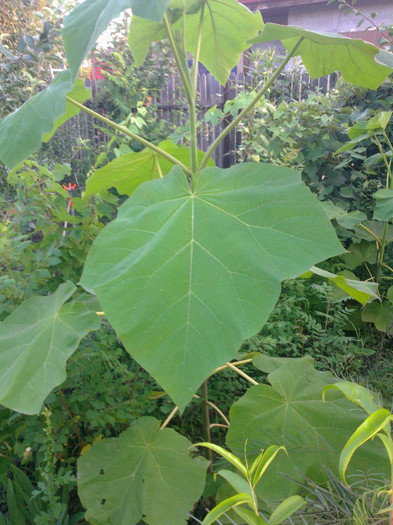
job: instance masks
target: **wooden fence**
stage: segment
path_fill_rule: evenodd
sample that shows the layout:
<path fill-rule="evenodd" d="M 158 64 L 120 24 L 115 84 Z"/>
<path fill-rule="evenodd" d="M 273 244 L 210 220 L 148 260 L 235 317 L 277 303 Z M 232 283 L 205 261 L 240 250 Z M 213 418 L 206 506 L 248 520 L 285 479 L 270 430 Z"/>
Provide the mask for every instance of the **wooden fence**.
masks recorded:
<path fill-rule="evenodd" d="M 255 77 L 232 73 L 226 85 L 222 86 L 210 74 L 200 73 L 197 80 L 198 94 L 197 108 L 198 112 L 198 148 L 204 152 L 231 121 L 233 117 L 229 116 L 215 125 L 205 120 L 206 113 L 213 107 L 223 110 L 227 101 L 232 100 L 245 88 L 252 88 L 257 81 Z M 154 100 L 159 112 L 159 118 L 171 123 L 176 126 L 185 126 L 188 120 L 187 106 L 184 101 L 184 95 L 180 87 L 181 83 L 179 77 L 171 77 Z M 297 72 L 296 74 L 286 73 L 289 95 L 294 100 L 301 100 L 312 91 L 326 92 L 334 87 L 336 80 L 336 74 L 313 81 L 308 75 Z M 103 142 L 108 142 L 109 138 L 105 131 L 105 126 L 89 115 L 82 112 L 68 122 L 68 132 L 83 140 L 88 139 L 93 147 Z M 221 143 L 214 154 L 215 164 L 220 167 L 228 167 L 236 163 L 236 153 L 242 142 L 242 132 L 234 128 Z M 83 151 L 76 154 L 80 159 L 83 155 Z"/>

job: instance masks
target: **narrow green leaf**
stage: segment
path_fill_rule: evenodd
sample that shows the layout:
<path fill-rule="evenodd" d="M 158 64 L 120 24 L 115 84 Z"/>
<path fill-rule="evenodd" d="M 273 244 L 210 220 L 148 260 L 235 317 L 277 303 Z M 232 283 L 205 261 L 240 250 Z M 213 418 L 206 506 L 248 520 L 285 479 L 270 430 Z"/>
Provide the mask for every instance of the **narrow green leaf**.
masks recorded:
<path fill-rule="evenodd" d="M 134 14 L 142 18 L 157 21 L 161 21 L 169 2 L 169 0 L 130 0 L 86 0 L 75 7 L 65 19 L 62 33 L 67 59 L 70 69 L 72 79 L 76 78 L 80 66 L 97 39 L 106 29 L 111 21 L 122 13 L 126 8 L 131 8 Z"/>
<path fill-rule="evenodd" d="M 376 200 L 376 205 L 374 211 L 373 219 L 382 221 L 386 221 L 393 218 L 393 189 L 389 188 L 385 188 L 377 191 L 373 196 Z"/>
<path fill-rule="evenodd" d="M 131 195 L 139 184 L 148 180 L 156 179 L 167 174 L 173 168 L 173 164 L 169 161 L 159 156 L 152 150 L 147 148 L 138 153 L 134 152 L 122 155 L 96 171 L 88 178 L 84 196 L 88 197 L 96 193 L 100 193 L 114 186 L 121 194 Z M 179 160 L 188 167 L 190 167 L 190 152 L 189 148 L 176 146 L 171 140 L 166 140 L 159 144 L 159 147 Z M 198 150 L 198 159 L 202 160 L 204 153 Z M 210 165 L 214 165 L 213 160 L 210 160 Z"/>
<path fill-rule="evenodd" d="M 382 64 L 380 57 L 377 64 L 376 56 L 381 54 L 379 48 L 371 44 L 355 39 L 348 38 L 338 35 L 309 31 L 299 27 L 285 26 L 268 23 L 260 35 L 249 41 L 249 44 L 272 41 L 280 39 L 287 50 L 291 50 L 300 37 L 304 38 L 297 50 L 296 54 L 301 56 L 304 65 L 312 78 L 324 76 L 339 70 L 346 81 L 366 88 L 375 89 L 392 73 L 392 68 Z"/>
<path fill-rule="evenodd" d="M 390 464 L 393 465 L 393 444 L 391 436 L 386 434 L 387 433 L 378 433 L 377 436 L 382 442 L 387 452 L 389 459 Z"/>
<path fill-rule="evenodd" d="M 267 521 L 262 518 L 261 516 L 257 516 L 255 513 L 245 507 L 237 506 L 232 510 L 238 515 L 248 524 L 246 525 L 269 525 Z"/>
<path fill-rule="evenodd" d="M 281 503 L 275 510 L 272 514 L 269 520 L 269 525 L 278 525 L 285 520 L 295 512 L 304 506 L 306 502 L 303 498 L 297 495 L 295 495 L 288 498 Z"/>
<path fill-rule="evenodd" d="M 99 318 L 81 303 L 77 302 L 64 303 L 70 298 L 76 289 L 70 281 L 59 286 L 56 292 L 49 296 L 41 297 L 31 297 L 17 308 L 0 325 L 0 402 L 13 410 L 28 414 L 35 414 L 39 412 L 43 402 L 52 389 L 63 382 L 66 377 L 65 365 L 67 360 L 77 348 L 81 339 L 91 330 L 99 329 Z"/>
<path fill-rule="evenodd" d="M 309 271 L 299 277 L 302 278 L 310 278 L 313 274 L 318 275 L 327 279 L 339 288 L 343 290 L 347 295 L 353 298 L 360 303 L 364 305 L 370 300 L 370 298 L 378 299 L 378 284 L 369 282 L 359 281 L 354 279 L 350 279 L 344 275 L 337 275 L 313 266 Z"/>
<path fill-rule="evenodd" d="M 246 478 L 247 472 L 246 468 L 243 464 L 239 459 L 239 458 L 227 450 L 219 446 L 212 443 L 204 442 L 199 442 L 193 446 L 202 446 L 212 450 L 223 457 L 240 471 Z"/>
<path fill-rule="evenodd" d="M 242 477 L 238 474 L 234 472 L 225 469 L 221 470 L 216 473 L 223 478 L 235 489 L 237 493 L 247 493 L 252 498 L 252 494 L 248 482 Z"/>
<path fill-rule="evenodd" d="M 371 414 L 381 408 L 381 407 L 374 402 L 374 396 L 364 387 L 355 383 L 345 381 L 341 381 L 334 384 L 328 385 L 323 389 L 322 394 L 322 399 L 325 400 L 326 392 L 330 390 L 337 390 L 344 394 L 347 399 L 352 402 L 356 404 L 362 408 L 369 414 Z"/>
<path fill-rule="evenodd" d="M 4 118 L 0 122 L 0 160 L 10 168 L 14 167 L 39 148 L 41 144 L 43 135 L 50 133 L 53 129 L 57 120 L 66 112 L 66 104 L 65 97 L 67 93 L 71 91 L 73 87 L 70 78 L 70 74 L 67 70 L 58 73 L 48 87 L 28 100 L 18 109 Z M 10 137 L 12 137 L 12 148 L 10 145 Z"/>
<path fill-rule="evenodd" d="M 352 457 L 356 450 L 369 440 L 373 438 L 393 420 L 393 417 L 387 409 L 379 409 L 368 417 L 356 430 L 346 444 L 340 456 L 339 465 L 339 471 L 343 481 L 347 484 L 346 478 L 345 476 L 347 468 Z"/>
<path fill-rule="evenodd" d="M 253 487 L 255 487 L 262 477 L 265 472 L 269 466 L 274 460 L 279 451 L 282 450 L 287 454 L 286 448 L 283 446 L 272 445 L 264 452 L 256 470 L 253 479 Z"/>
<path fill-rule="evenodd" d="M 204 519 L 201 525 L 210 525 L 214 523 L 220 516 L 229 511 L 233 508 L 239 505 L 246 504 L 253 505 L 253 501 L 251 497 L 247 494 L 239 494 L 225 500 L 220 503 L 213 509 L 212 509 Z"/>
<path fill-rule="evenodd" d="M 205 378 L 218 366 L 232 359 L 245 339 L 258 333 L 278 298 L 281 280 L 297 276 L 319 261 L 342 252 L 342 248 L 326 215 L 316 199 L 301 181 L 298 173 L 290 169 L 261 164 L 242 163 L 229 169 L 207 168 L 200 173 L 193 193 L 183 172 L 177 166 L 163 178 L 143 183 L 119 209 L 118 217 L 103 230 L 94 242 L 86 261 L 81 282 L 86 289 L 97 296 L 107 317 L 129 352 L 158 382 L 182 410 Z"/>
<path fill-rule="evenodd" d="M 67 101 L 66 103 L 64 115 L 59 118 L 55 121 L 54 127 L 51 132 L 43 135 L 42 140 L 44 143 L 48 142 L 53 135 L 60 126 L 69 119 L 79 113 L 80 109 L 74 105 Z M 91 90 L 84 87 L 84 83 L 82 79 L 77 79 L 71 91 L 67 93 L 70 97 L 80 103 L 82 103 L 86 100 L 90 98 L 91 94 Z"/>
<path fill-rule="evenodd" d="M 249 470 L 249 474 L 251 475 L 253 474 L 261 459 L 263 455 L 263 450 L 256 458 L 253 462 L 250 469 Z"/>
<path fill-rule="evenodd" d="M 143 417 L 134 421 L 128 429 L 117 437 L 103 440 L 96 443 L 78 459 L 78 492 L 82 503 L 87 509 L 85 520 L 95 525 L 135 525 L 143 520 L 150 525 L 156 525 L 184 523 L 187 514 L 201 495 L 204 487 L 208 462 L 200 456 L 192 458 L 190 452 L 191 443 L 172 429 L 159 430 L 161 422 L 151 417 Z"/>

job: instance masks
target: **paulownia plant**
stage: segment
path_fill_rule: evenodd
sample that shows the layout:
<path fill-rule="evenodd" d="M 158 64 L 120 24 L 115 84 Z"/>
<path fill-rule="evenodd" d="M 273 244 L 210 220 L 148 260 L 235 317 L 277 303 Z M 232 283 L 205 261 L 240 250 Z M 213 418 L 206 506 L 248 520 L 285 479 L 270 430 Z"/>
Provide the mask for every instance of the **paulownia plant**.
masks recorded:
<path fill-rule="evenodd" d="M 58 74 L 48 87 L 0 122 L 0 159 L 11 169 L 37 150 L 43 140 L 48 140 L 56 128 L 80 109 L 147 147 L 141 152 L 120 157 L 94 174 L 87 183 L 86 196 L 114 187 L 130 196 L 120 208 L 116 219 L 105 227 L 92 246 L 79 285 L 97 297 L 103 311 L 129 353 L 158 381 L 182 412 L 202 383 L 207 407 L 206 377 L 233 359 L 243 341 L 259 331 L 279 297 L 281 281 L 307 272 L 315 263 L 343 252 L 324 209 L 302 182 L 297 171 L 263 164 L 244 163 L 224 170 L 214 167 L 211 157 L 214 150 L 265 93 L 295 55 L 299 55 L 313 77 L 339 69 L 347 81 L 375 89 L 391 72 L 391 56 L 362 41 L 263 23 L 262 18 L 234 0 L 84 0 L 65 19 L 62 32 L 69 69 Z M 190 442 L 153 418 L 141 418 L 120 436 L 97 443 L 78 460 L 79 494 L 92 524 L 137 524 L 141 519 L 152 525 L 183 523 L 189 510 L 202 493 L 207 461 L 189 454 Z M 127 8 L 133 9 L 128 42 L 137 62 L 141 65 L 152 40 L 168 39 L 187 97 L 190 129 L 190 148 L 180 148 L 168 141 L 155 145 L 82 105 L 88 95 L 76 78 L 80 65 L 111 20 Z M 52 388 L 64 380 L 66 361 L 86 332 L 97 328 L 97 318 L 71 297 L 75 284 L 65 283 L 51 296 L 30 299 L 14 311 L 0 326 L 0 403 L 26 414 L 37 413 Z M 197 150 L 197 73 L 199 61 L 224 85 L 242 53 L 254 42 L 262 42 L 281 39 L 289 53 L 265 85 L 204 153 Z"/>

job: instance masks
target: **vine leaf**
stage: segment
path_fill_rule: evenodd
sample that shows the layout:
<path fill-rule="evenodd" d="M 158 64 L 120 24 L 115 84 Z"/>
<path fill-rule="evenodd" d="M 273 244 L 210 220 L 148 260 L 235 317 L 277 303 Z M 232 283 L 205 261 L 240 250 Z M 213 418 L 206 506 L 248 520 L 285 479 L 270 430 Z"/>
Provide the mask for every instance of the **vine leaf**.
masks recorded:
<path fill-rule="evenodd" d="M 168 4 L 169 0 L 120 0 L 85 0 L 84 2 L 76 6 L 64 20 L 64 26 L 62 32 L 66 55 L 71 73 L 72 79 L 76 78 L 79 68 L 98 38 L 107 28 L 110 22 L 121 14 L 126 9 L 131 8 L 134 14 L 140 17 L 159 22 L 163 17 Z"/>
<path fill-rule="evenodd" d="M 165 178 L 143 183 L 119 209 L 118 217 L 101 232 L 95 241 L 87 258 L 81 281 L 85 289 L 97 295 L 106 315 L 129 352 L 160 384 L 182 410 L 205 378 L 218 366 L 232 359 L 245 339 L 258 333 L 279 297 L 281 281 L 301 274 L 316 262 L 343 252 L 328 218 L 320 205 L 294 170 L 261 164 L 242 163 L 229 169 L 208 168 L 199 175 L 194 193 L 190 191 L 187 179 L 177 166 Z"/>
<path fill-rule="evenodd" d="M 263 384 L 252 387 L 232 407 L 230 413 L 230 428 L 227 435 L 227 443 L 235 454 L 243 451 L 246 439 L 251 461 L 261 448 L 273 444 L 285 446 L 289 455 L 281 455 L 272 463 L 257 487 L 258 494 L 265 499 L 286 497 L 299 490 L 299 485 L 280 475 L 281 471 L 297 480 L 302 480 L 299 471 L 318 482 L 326 481 L 325 465 L 338 475 L 339 458 L 341 451 L 352 434 L 364 420 L 364 412 L 334 391 L 327 397 L 327 401 L 323 402 L 322 393 L 326 386 L 335 382 L 335 378 L 329 373 L 315 370 L 312 358 L 308 357 L 297 359 L 282 359 L 263 356 L 254 358 L 254 365 L 261 370 L 270 372 L 268 378 L 270 385 Z M 377 475 L 387 476 L 385 451 L 379 443 L 374 443 L 357 452 L 352 461 L 353 472 L 360 471 L 371 471 Z"/>
<path fill-rule="evenodd" d="M 89 177 L 86 186 L 85 197 L 107 190 L 112 187 L 116 188 L 120 194 L 131 195 L 134 191 L 142 182 L 159 178 L 167 174 L 172 169 L 173 165 L 170 161 L 156 154 L 153 150 L 147 148 L 140 152 L 133 152 L 122 155 L 96 171 Z M 175 157 L 188 167 L 190 167 L 190 149 L 183 147 L 176 146 L 170 139 L 158 144 L 161 149 Z M 198 155 L 199 162 L 202 160 L 204 153 L 199 150 Z M 210 166 L 215 164 L 210 158 Z"/>
<path fill-rule="evenodd" d="M 63 382 L 66 376 L 65 365 L 67 360 L 77 348 L 81 339 L 91 330 L 97 330 L 100 324 L 96 314 L 79 302 L 65 303 L 72 295 L 77 288 L 70 282 L 61 285 L 52 295 L 44 297 L 31 297 L 14 310 L 0 325 L 0 402 L 13 410 L 28 414 L 38 414 L 43 402 L 52 389 Z"/>
<path fill-rule="evenodd" d="M 191 443 L 172 429 L 159 430 L 160 422 L 152 417 L 141 417 L 117 438 L 106 439 L 96 443 L 78 459 L 78 490 L 82 504 L 87 508 L 86 519 L 94 525 L 103 525 L 120 524 L 134 525 L 142 520 L 150 525 L 177 524 L 186 523 L 188 513 L 203 491 L 208 461 L 199 456 L 192 458 L 190 454 Z"/>
<path fill-rule="evenodd" d="M 39 148 L 41 144 L 43 135 L 51 133 L 57 120 L 66 112 L 66 102 L 65 98 L 66 94 L 72 91 L 73 85 L 70 79 L 70 72 L 67 70 L 58 73 L 48 87 L 28 100 L 18 109 L 4 118 L 0 122 L 0 160 L 10 168 L 14 167 Z M 10 145 L 10 137 L 12 137 L 12 148 Z"/>
<path fill-rule="evenodd" d="M 376 56 L 380 57 L 380 49 L 373 45 L 357 39 L 353 39 L 338 35 L 309 31 L 299 27 L 291 26 L 283 26 L 276 24 L 266 23 L 261 34 L 248 42 L 249 44 L 281 40 L 286 50 L 291 50 L 301 36 L 303 40 L 295 53 L 301 56 L 304 65 L 312 78 L 324 76 L 339 70 L 346 81 L 366 88 L 375 89 L 392 73 L 393 68 L 376 62 Z M 393 66 L 390 61 L 389 66 Z"/>
<path fill-rule="evenodd" d="M 235 0 L 220 0 L 190 1 L 186 2 L 183 10 L 179 9 L 179 2 L 172 0 L 168 10 L 168 18 L 172 25 L 172 29 L 175 34 L 183 34 L 184 28 L 184 38 L 187 51 L 195 55 L 200 27 L 202 27 L 202 39 L 203 45 L 200 51 L 200 61 L 221 84 L 225 84 L 231 71 L 238 63 L 242 53 L 248 46 L 244 43 L 250 36 L 257 35 L 264 25 L 259 11 L 254 14 Z M 142 64 L 152 42 L 166 38 L 167 34 L 164 25 L 152 22 L 134 17 L 131 22 L 129 36 L 129 44 L 138 66 Z M 185 26 L 183 26 L 182 16 L 185 12 Z M 202 26 L 201 23 L 201 11 L 203 7 Z"/>

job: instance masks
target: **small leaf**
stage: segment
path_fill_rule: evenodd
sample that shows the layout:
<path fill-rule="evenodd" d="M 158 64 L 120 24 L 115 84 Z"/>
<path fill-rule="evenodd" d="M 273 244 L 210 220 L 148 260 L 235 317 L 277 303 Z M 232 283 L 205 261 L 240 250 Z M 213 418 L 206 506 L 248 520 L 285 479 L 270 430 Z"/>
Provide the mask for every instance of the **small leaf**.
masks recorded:
<path fill-rule="evenodd" d="M 389 459 L 390 464 L 393 465 L 393 445 L 391 435 L 387 435 L 386 433 L 381 433 L 381 432 L 377 434 L 377 436 L 382 442 L 387 452 Z"/>
<path fill-rule="evenodd" d="M 324 388 L 322 392 L 322 397 L 325 401 L 325 396 L 327 391 L 332 389 L 337 390 L 344 394 L 347 399 L 352 402 L 356 404 L 362 408 L 369 414 L 371 414 L 378 410 L 381 407 L 374 402 L 374 396 L 364 387 L 355 383 L 345 381 L 341 381 L 334 384 L 328 385 Z"/>
<path fill-rule="evenodd" d="M 96 443 L 78 459 L 78 492 L 82 503 L 87 509 L 85 519 L 95 525 L 135 525 L 142 520 L 150 525 L 176 524 L 185 522 L 187 513 L 202 494 L 208 462 L 202 457 L 191 458 L 189 451 L 191 443 L 172 429 L 159 430 L 160 422 L 152 417 L 143 417 L 134 421 L 128 429 L 115 438 L 106 439 Z"/>
<path fill-rule="evenodd" d="M 212 443 L 205 442 L 201 442 L 194 445 L 195 447 L 202 446 L 212 450 L 218 454 L 219 454 L 241 472 L 246 478 L 247 472 L 246 468 L 237 456 L 236 456 L 229 451 L 219 446 Z"/>
<path fill-rule="evenodd" d="M 246 525 L 269 525 L 267 521 L 262 518 L 261 516 L 257 516 L 255 513 L 245 507 L 237 506 L 232 510 L 238 515 L 248 524 Z"/>
<path fill-rule="evenodd" d="M 303 278 L 309 278 L 314 274 L 327 279 L 343 291 L 349 296 L 353 298 L 360 303 L 364 305 L 369 301 L 371 297 L 375 299 L 379 299 L 378 292 L 378 284 L 369 282 L 359 281 L 354 279 L 350 279 L 344 275 L 336 275 L 329 272 L 313 266 L 309 271 L 298 277 Z"/>
<path fill-rule="evenodd" d="M 275 510 L 272 514 L 269 520 L 269 525 L 278 525 L 285 520 L 295 512 L 304 506 L 306 502 L 303 498 L 297 495 L 294 495 L 284 500 Z"/>
<path fill-rule="evenodd" d="M 88 178 L 84 195 L 86 197 L 90 196 L 96 193 L 100 193 L 112 187 L 116 188 L 120 194 L 131 195 L 138 185 L 143 182 L 159 178 L 167 174 L 173 168 L 173 164 L 150 149 L 148 147 L 139 153 L 133 152 L 122 155 L 96 171 Z M 172 141 L 167 140 L 159 144 L 159 147 L 176 158 L 188 167 L 190 167 L 190 151 L 188 148 L 176 146 Z M 198 151 L 198 157 L 200 161 L 205 153 Z M 209 164 L 214 166 L 214 162 L 210 159 Z"/>
<path fill-rule="evenodd" d="M 291 50 L 301 36 L 303 40 L 295 53 L 301 56 L 304 65 L 312 78 L 328 75 L 339 70 L 346 81 L 364 87 L 375 89 L 392 73 L 392 68 L 380 63 L 387 63 L 386 56 L 381 54 L 379 48 L 363 41 L 325 33 L 309 31 L 299 27 L 285 26 L 268 23 L 260 35 L 248 42 L 250 44 L 277 40 L 281 40 L 287 50 Z M 377 63 L 376 58 L 377 54 L 379 58 Z"/>
<path fill-rule="evenodd" d="M 285 447 L 283 446 L 272 445 L 264 452 L 256 470 L 253 479 L 253 487 L 255 487 L 262 477 L 265 472 L 269 466 L 274 460 L 279 451 L 282 450 L 287 454 Z"/>
<path fill-rule="evenodd" d="M 225 500 L 220 503 L 209 512 L 207 516 L 203 519 L 202 525 L 210 525 L 214 523 L 220 516 L 226 513 L 236 506 L 244 504 L 248 504 L 251 506 L 253 505 L 253 501 L 251 497 L 247 494 L 239 494 Z"/>
<path fill-rule="evenodd" d="M 216 473 L 224 479 L 235 489 L 237 493 L 247 493 L 251 498 L 252 496 L 251 491 L 247 481 L 242 477 L 236 473 L 228 470 L 221 470 Z"/>
<path fill-rule="evenodd" d="M 28 414 L 35 414 L 39 412 L 43 402 L 52 389 L 63 382 L 66 377 L 65 365 L 67 360 L 77 348 L 81 339 L 91 330 L 97 330 L 100 324 L 97 316 L 81 303 L 77 302 L 65 303 L 77 288 L 70 282 L 60 285 L 53 295 L 42 297 L 31 297 L 14 310 L 0 325 L 0 402 L 13 410 Z"/>
<path fill-rule="evenodd" d="M 393 217 L 393 189 L 389 188 L 386 188 L 379 190 L 373 195 L 376 200 L 376 205 L 374 211 L 373 219 L 383 221 L 387 221 Z"/>
<path fill-rule="evenodd" d="M 347 468 L 352 457 L 356 450 L 369 440 L 373 438 L 393 420 L 393 417 L 387 409 L 379 409 L 368 417 L 356 430 L 346 444 L 340 456 L 339 465 L 339 471 L 343 481 L 347 484 L 345 476 Z"/>

